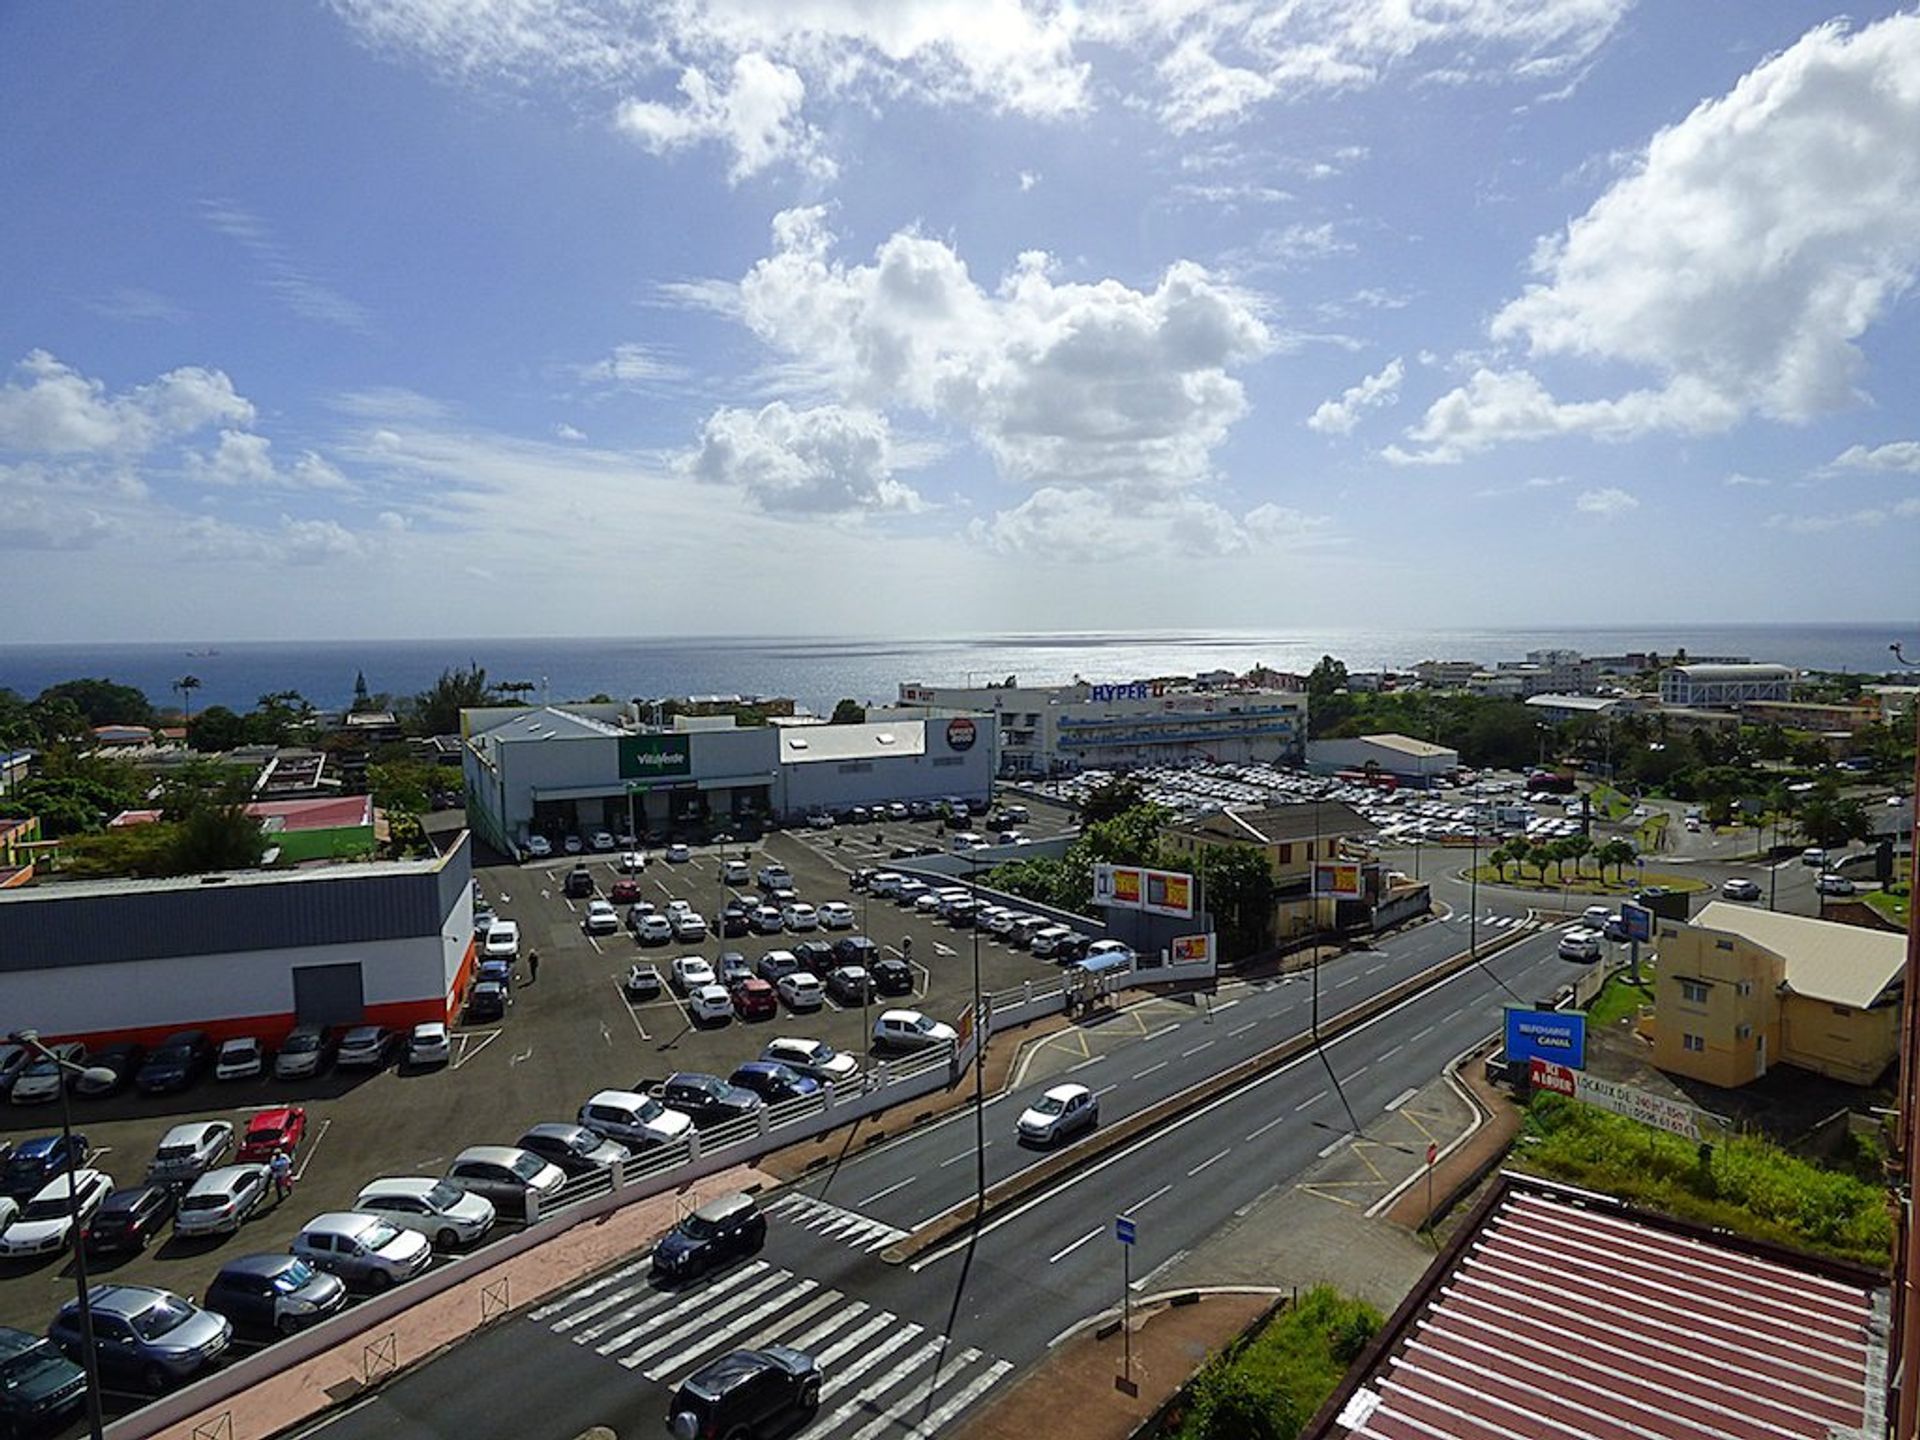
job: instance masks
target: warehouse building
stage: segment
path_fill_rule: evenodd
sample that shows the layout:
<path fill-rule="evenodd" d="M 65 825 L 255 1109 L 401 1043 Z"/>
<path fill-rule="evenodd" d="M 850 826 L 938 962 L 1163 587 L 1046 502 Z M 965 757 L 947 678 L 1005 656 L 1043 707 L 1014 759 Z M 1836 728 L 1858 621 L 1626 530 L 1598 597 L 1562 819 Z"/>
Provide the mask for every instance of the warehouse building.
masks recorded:
<path fill-rule="evenodd" d="M 1378 734 L 1356 738 L 1313 741 L 1306 746 L 1306 764 L 1310 772 L 1321 775 L 1348 772 L 1358 775 L 1390 777 L 1393 782 L 1418 788 L 1429 788 L 1452 777 L 1460 765 L 1458 750 L 1397 734 Z"/>
<path fill-rule="evenodd" d="M 779 810 L 787 816 L 843 811 L 856 805 L 961 797 L 986 800 L 993 779 L 989 747 L 981 737 L 987 723 L 959 715 L 943 719 L 905 719 L 877 723 L 780 727 Z"/>
<path fill-rule="evenodd" d="M 37 1028 L 46 1039 L 79 1039 L 95 1047 L 119 1039 L 150 1045 L 179 1029 L 202 1028 L 214 1041 L 247 1034 L 275 1045 L 297 1023 L 410 1025 L 451 1019 L 468 976 L 473 944 L 470 848 L 463 835 L 449 851 L 432 859 L 336 865 L 291 871 L 252 871 L 163 879 L 52 883 L 0 891 L 0 1011 L 12 1026 Z"/>
<path fill-rule="evenodd" d="M 1673 665 L 1660 674 L 1660 699 L 1664 705 L 1688 707 L 1726 708 L 1752 701 L 1790 701 L 1795 672 L 1789 667 L 1771 664 L 1692 664 Z"/>

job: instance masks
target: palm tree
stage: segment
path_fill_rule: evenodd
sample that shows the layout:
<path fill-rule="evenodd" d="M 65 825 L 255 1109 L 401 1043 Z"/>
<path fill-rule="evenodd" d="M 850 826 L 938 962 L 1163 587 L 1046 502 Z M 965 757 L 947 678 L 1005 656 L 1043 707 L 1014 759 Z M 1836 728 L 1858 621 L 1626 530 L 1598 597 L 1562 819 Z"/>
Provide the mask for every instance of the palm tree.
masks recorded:
<path fill-rule="evenodd" d="M 1596 850 L 1596 859 L 1603 878 L 1605 870 L 1609 865 L 1615 868 L 1617 882 L 1623 882 L 1624 865 L 1633 861 L 1636 855 L 1635 849 L 1629 842 L 1616 838 L 1606 842 Z"/>
<path fill-rule="evenodd" d="M 1500 880 L 1504 882 L 1504 876 L 1505 867 L 1513 858 L 1507 846 L 1503 844 L 1490 851 L 1488 858 L 1489 863 L 1493 865 Z"/>
<path fill-rule="evenodd" d="M 1565 847 L 1568 857 L 1574 861 L 1577 879 L 1581 872 L 1581 862 L 1589 854 L 1593 853 L 1595 848 L 1591 839 L 1583 834 L 1565 838 Z"/>
<path fill-rule="evenodd" d="M 1536 844 L 1531 849 L 1528 861 L 1537 871 L 1539 882 L 1545 885 L 1545 873 L 1548 866 L 1555 863 L 1558 841 L 1551 841 L 1544 844 Z"/>
<path fill-rule="evenodd" d="M 1511 837 L 1504 846 L 1511 861 L 1519 868 L 1526 866 L 1530 861 L 1535 848 L 1533 840 L 1523 834 Z"/>
<path fill-rule="evenodd" d="M 190 723 L 191 717 L 191 698 L 192 692 L 202 687 L 203 682 L 196 675 L 188 674 L 174 680 L 171 688 L 182 696 L 185 717 Z"/>

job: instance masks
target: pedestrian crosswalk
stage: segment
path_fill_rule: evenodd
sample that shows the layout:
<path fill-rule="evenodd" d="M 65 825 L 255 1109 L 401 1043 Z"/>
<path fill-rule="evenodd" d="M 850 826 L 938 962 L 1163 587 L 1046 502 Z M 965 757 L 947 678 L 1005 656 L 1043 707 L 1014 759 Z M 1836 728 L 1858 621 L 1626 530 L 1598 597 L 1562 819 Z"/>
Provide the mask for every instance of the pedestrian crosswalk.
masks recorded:
<path fill-rule="evenodd" d="M 811 1196 L 794 1193 L 766 1206 L 766 1213 L 869 1253 L 877 1252 L 905 1238 L 908 1232 Z"/>
<path fill-rule="evenodd" d="M 689 1291 L 657 1290 L 648 1280 L 649 1259 L 644 1257 L 530 1312 L 530 1320 L 655 1382 L 671 1384 L 729 1350 L 785 1344 L 814 1355 L 824 1375 L 819 1411 L 798 1434 L 801 1440 L 927 1440 L 994 1388 L 1013 1369 L 1010 1363 L 765 1261 L 753 1261 Z"/>
<path fill-rule="evenodd" d="M 1558 928 L 1561 922 L 1534 916 L 1518 916 L 1499 914 L 1490 914 L 1480 917 L 1477 927 L 1484 930 L 1522 932 L 1544 930 Z M 1456 912 L 1448 917 L 1450 922 L 1462 927 L 1468 927 L 1473 924 L 1473 916 Z"/>

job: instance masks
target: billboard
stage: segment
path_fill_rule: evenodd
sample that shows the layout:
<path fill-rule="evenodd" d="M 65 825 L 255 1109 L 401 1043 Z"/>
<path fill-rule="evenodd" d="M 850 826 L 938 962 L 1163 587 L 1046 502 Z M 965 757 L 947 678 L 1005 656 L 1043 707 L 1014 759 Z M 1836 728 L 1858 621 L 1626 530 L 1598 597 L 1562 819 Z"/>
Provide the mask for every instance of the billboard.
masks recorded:
<path fill-rule="evenodd" d="M 1535 1057 L 1529 1063 L 1529 1079 L 1534 1088 L 1559 1093 L 1649 1126 L 1697 1142 L 1703 1138 L 1703 1112 L 1683 1102 L 1581 1072 L 1564 1065 Z"/>
<path fill-rule="evenodd" d="M 619 776 L 624 780 L 654 780 L 689 776 L 691 771 L 689 736 L 684 735 L 638 735 L 618 737 Z"/>
<path fill-rule="evenodd" d="M 1359 863 L 1339 862 L 1316 862 L 1314 869 L 1314 894 L 1341 899 L 1364 899 L 1364 881 L 1363 868 Z"/>
<path fill-rule="evenodd" d="M 1134 910 L 1176 918 L 1192 918 L 1194 911 L 1193 877 L 1187 873 L 1147 869 L 1143 867 L 1095 864 L 1093 878 L 1093 903 L 1104 907 Z"/>
<path fill-rule="evenodd" d="M 945 740 L 949 749 L 958 752 L 963 752 L 972 748 L 976 739 L 976 729 L 975 722 L 969 718 L 959 717 L 948 721 L 945 730 Z"/>
<path fill-rule="evenodd" d="M 1209 934 L 1174 937 L 1170 945 L 1170 962 L 1175 965 L 1207 962 L 1213 958 L 1213 936 Z"/>
<path fill-rule="evenodd" d="M 1629 940 L 1646 942 L 1653 940 L 1653 911 L 1642 905 L 1624 902 L 1619 910 Z"/>
<path fill-rule="evenodd" d="M 1505 1053 L 1509 1063 L 1527 1064 L 1536 1058 L 1576 1070 L 1584 1070 L 1585 1014 L 1575 1011 L 1543 1011 L 1520 1007 L 1507 1007 L 1505 1014 Z"/>

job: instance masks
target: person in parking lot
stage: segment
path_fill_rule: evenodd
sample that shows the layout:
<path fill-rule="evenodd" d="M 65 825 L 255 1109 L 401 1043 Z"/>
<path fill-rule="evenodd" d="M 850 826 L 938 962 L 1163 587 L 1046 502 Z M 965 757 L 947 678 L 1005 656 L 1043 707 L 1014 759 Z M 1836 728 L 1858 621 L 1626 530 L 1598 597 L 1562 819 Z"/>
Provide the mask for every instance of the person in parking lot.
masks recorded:
<path fill-rule="evenodd" d="M 291 1193 L 293 1186 L 292 1162 L 286 1151 L 278 1150 L 268 1164 L 275 1191 L 276 1205 Z"/>
<path fill-rule="evenodd" d="M 537 949 L 530 949 L 528 955 L 529 984 L 537 982 L 540 959 Z"/>

